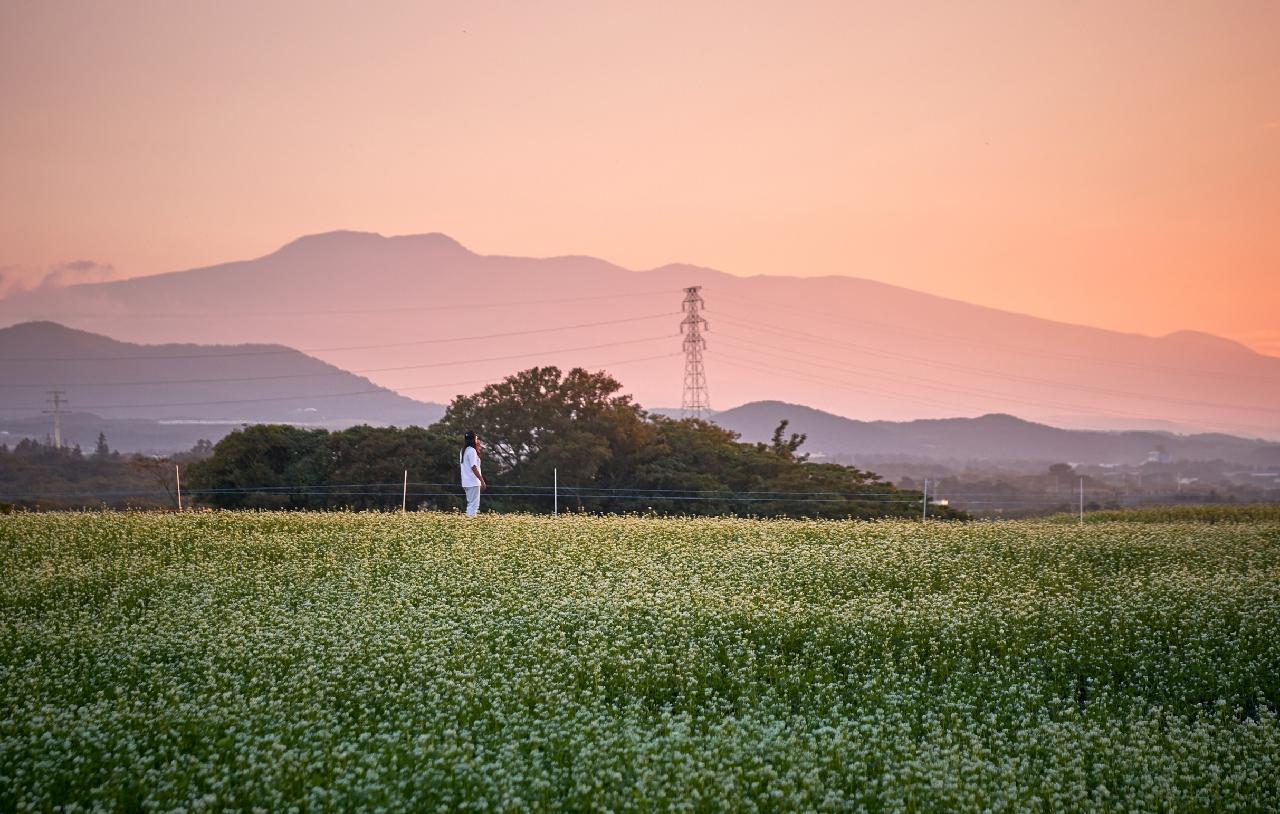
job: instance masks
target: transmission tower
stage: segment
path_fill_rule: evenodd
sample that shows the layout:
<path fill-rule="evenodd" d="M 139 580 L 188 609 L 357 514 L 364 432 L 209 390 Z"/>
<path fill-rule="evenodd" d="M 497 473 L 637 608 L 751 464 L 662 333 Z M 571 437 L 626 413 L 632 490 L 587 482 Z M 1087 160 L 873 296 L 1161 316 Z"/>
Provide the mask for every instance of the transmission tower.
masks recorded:
<path fill-rule="evenodd" d="M 52 414 L 53 418 L 53 440 L 55 448 L 62 448 L 61 423 L 62 407 L 68 403 L 63 396 L 65 391 L 57 390 L 47 391 L 50 397 L 46 403 L 52 405 L 52 409 L 42 411 L 46 414 Z"/>
<path fill-rule="evenodd" d="M 683 303 L 684 318 L 681 324 L 685 362 L 682 410 L 682 417 L 702 418 L 704 411 L 711 411 L 702 354 L 707 346 L 701 332 L 708 329 L 707 322 L 700 314 L 700 310 L 704 305 L 699 286 L 686 287 Z"/>

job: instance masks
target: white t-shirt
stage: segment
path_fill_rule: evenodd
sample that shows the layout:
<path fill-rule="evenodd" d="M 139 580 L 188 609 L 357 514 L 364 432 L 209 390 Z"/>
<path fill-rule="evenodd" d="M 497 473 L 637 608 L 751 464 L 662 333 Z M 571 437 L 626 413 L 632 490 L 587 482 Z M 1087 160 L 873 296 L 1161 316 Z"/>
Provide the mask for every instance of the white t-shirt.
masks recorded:
<path fill-rule="evenodd" d="M 475 466 L 477 470 L 481 471 L 480 460 L 479 455 L 473 447 L 467 447 L 464 451 L 460 458 L 461 476 L 461 485 L 464 487 L 476 487 L 480 485 L 480 480 L 472 470 L 472 466 Z"/>

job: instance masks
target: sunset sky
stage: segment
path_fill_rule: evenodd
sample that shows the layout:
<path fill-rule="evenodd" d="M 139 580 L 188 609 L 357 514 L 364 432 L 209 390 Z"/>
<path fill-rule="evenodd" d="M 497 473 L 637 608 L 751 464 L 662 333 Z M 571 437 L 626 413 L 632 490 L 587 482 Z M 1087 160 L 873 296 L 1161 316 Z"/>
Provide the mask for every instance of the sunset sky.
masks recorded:
<path fill-rule="evenodd" d="M 62 281 L 149 274 L 260 256 L 303 234 L 346 228 L 396 234 L 443 231 L 481 254 L 590 254 L 634 269 L 684 261 L 736 274 L 853 275 L 1043 317 L 1152 335 L 1188 328 L 1214 332 L 1280 354 L 1280 2 L 800 3 L 626 3 L 0 2 L 0 283 L 30 286 L 52 268 Z"/>

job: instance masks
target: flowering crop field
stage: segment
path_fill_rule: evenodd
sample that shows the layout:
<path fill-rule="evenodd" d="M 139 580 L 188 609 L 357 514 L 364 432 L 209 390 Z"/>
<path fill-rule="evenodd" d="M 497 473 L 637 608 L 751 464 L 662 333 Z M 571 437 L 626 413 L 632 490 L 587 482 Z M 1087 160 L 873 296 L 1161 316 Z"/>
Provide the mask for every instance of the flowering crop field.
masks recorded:
<path fill-rule="evenodd" d="M 1280 523 L 1196 524 L 922 523 L 504 516 L 224 513 L 200 514 L 17 514 L 0 518 L 0 810 L 527 810 L 880 811 L 969 810 L 1278 810 L 1280 797 Z"/>

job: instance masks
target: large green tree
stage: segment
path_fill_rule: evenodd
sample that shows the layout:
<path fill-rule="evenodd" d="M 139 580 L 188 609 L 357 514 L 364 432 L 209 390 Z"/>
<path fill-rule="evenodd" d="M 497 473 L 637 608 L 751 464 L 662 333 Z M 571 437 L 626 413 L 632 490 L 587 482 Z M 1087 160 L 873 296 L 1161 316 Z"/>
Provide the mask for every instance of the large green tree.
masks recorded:
<path fill-rule="evenodd" d="M 470 396 L 459 396 L 451 403 L 438 426 L 461 442 L 463 432 L 476 431 L 483 441 L 485 474 L 499 486 L 503 480 L 550 485 L 554 469 L 566 484 L 613 484 L 631 473 L 638 462 L 655 455 L 656 432 L 629 395 L 620 394 L 621 384 L 607 373 L 575 368 L 563 374 L 557 367 L 536 367 L 517 373 Z"/>

